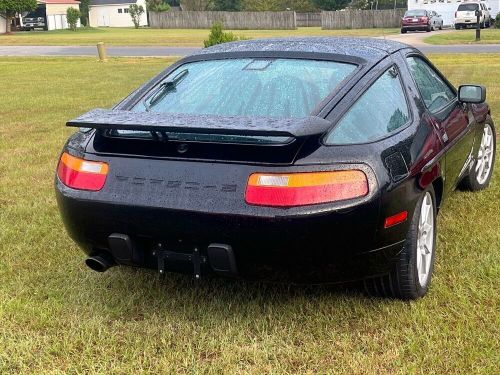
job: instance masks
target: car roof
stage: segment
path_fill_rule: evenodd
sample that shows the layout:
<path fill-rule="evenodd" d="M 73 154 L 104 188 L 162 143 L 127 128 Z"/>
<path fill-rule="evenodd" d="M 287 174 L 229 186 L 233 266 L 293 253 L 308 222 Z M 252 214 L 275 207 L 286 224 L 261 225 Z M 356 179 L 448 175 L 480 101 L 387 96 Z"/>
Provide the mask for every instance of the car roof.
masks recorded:
<path fill-rule="evenodd" d="M 211 54 L 231 53 L 260 52 L 312 53 L 338 55 L 358 57 L 371 62 L 375 62 L 380 60 L 390 54 L 404 48 L 411 48 L 408 45 L 390 40 L 370 38 L 332 37 L 292 37 L 288 38 L 278 38 L 250 40 L 226 43 L 203 49 L 192 56 Z"/>

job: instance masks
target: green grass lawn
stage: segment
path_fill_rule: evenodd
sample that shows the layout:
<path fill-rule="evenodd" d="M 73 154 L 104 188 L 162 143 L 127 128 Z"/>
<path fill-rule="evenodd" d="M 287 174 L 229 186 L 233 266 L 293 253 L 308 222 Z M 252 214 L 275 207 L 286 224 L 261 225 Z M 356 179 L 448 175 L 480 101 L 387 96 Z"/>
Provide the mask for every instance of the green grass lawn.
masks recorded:
<path fill-rule="evenodd" d="M 481 30 L 481 40 L 478 42 L 475 41 L 475 29 L 465 29 L 453 32 L 439 34 L 428 37 L 424 39 L 425 43 L 440 45 L 480 43 L 483 44 L 500 44 L 500 29 L 489 28 Z"/>
<path fill-rule="evenodd" d="M 142 28 L 137 30 L 133 28 L 91 28 L 87 29 L 80 29 L 75 32 L 67 30 L 20 32 L 10 35 L 0 35 L 0 45 L 93 45 L 101 41 L 110 45 L 125 46 L 146 46 L 150 45 L 175 46 L 191 46 L 198 47 L 203 45 L 203 40 L 207 39 L 210 30 L 202 29 L 156 29 Z M 311 27 L 294 30 L 237 30 L 233 31 L 235 35 L 252 39 L 261 38 L 292 36 L 378 36 L 397 33 L 400 29 L 362 29 L 340 30 L 323 30 L 319 27 Z"/>
<path fill-rule="evenodd" d="M 92 272 L 84 266 L 83 255 L 65 233 L 57 210 L 53 188 L 54 172 L 61 147 L 72 130 L 63 126 L 66 120 L 92 108 L 110 106 L 173 61 L 165 59 L 112 59 L 107 63 L 99 63 L 90 58 L 0 58 L 0 80 L 4 86 L 0 96 L 0 374 L 55 374 L 72 373 L 133 374 L 141 372 L 161 374 L 240 374 L 307 374 L 328 373 L 351 374 L 494 374 L 499 369 L 500 216 L 497 209 L 500 199 L 500 167 L 496 171 L 490 189 L 480 193 L 457 192 L 446 202 L 438 219 L 439 230 L 435 275 L 429 294 L 424 299 L 410 303 L 366 297 L 354 290 L 346 292 L 324 287 L 304 288 L 216 279 L 195 286 L 187 276 L 171 275 L 161 282 L 153 272 L 117 267 L 103 274 Z M 436 55 L 431 58 L 455 83 L 474 82 L 485 84 L 496 123 L 500 125 L 500 54 L 492 55 Z"/>

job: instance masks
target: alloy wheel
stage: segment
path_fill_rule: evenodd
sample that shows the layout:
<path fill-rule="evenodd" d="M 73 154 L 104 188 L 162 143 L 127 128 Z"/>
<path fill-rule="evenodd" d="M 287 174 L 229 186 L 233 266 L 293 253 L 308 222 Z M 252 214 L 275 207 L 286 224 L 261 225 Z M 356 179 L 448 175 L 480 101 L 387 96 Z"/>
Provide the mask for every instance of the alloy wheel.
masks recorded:
<path fill-rule="evenodd" d="M 417 265 L 418 279 L 421 286 L 424 287 L 427 285 L 429 279 L 432 259 L 434 248 L 434 230 L 435 230 L 433 201 L 431 194 L 427 191 L 423 199 L 418 226 L 417 245 L 417 257 L 416 261 Z"/>
<path fill-rule="evenodd" d="M 478 154 L 477 161 L 475 168 L 477 182 L 481 185 L 485 183 L 489 176 L 491 169 L 492 165 L 494 144 L 493 133 L 491 126 L 487 123 L 484 128 L 481 142 Z"/>

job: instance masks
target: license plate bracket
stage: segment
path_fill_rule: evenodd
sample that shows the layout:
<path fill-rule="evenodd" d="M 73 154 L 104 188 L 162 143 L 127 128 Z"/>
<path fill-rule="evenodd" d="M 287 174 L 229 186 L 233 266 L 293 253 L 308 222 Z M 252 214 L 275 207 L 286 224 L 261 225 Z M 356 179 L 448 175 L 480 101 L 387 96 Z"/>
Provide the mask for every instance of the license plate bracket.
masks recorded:
<path fill-rule="evenodd" d="M 166 273 L 169 267 L 169 263 L 176 262 L 192 263 L 193 271 L 193 275 L 195 280 L 200 280 L 202 275 L 202 270 L 203 266 L 207 263 L 207 257 L 201 254 L 199 247 L 194 247 L 192 253 L 186 253 L 174 251 L 169 251 L 163 243 L 158 243 L 157 248 L 153 251 L 153 255 L 157 257 L 158 267 L 158 271 L 160 276 L 165 276 Z"/>

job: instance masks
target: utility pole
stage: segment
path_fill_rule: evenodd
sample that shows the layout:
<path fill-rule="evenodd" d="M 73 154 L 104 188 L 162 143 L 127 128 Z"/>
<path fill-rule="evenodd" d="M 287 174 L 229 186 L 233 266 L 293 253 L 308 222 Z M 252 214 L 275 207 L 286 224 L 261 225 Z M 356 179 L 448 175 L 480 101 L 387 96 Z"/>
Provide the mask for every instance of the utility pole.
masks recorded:
<path fill-rule="evenodd" d="M 476 27 L 476 42 L 479 41 L 480 41 L 480 19 L 481 11 L 478 9 L 475 11 L 477 20 Z"/>

